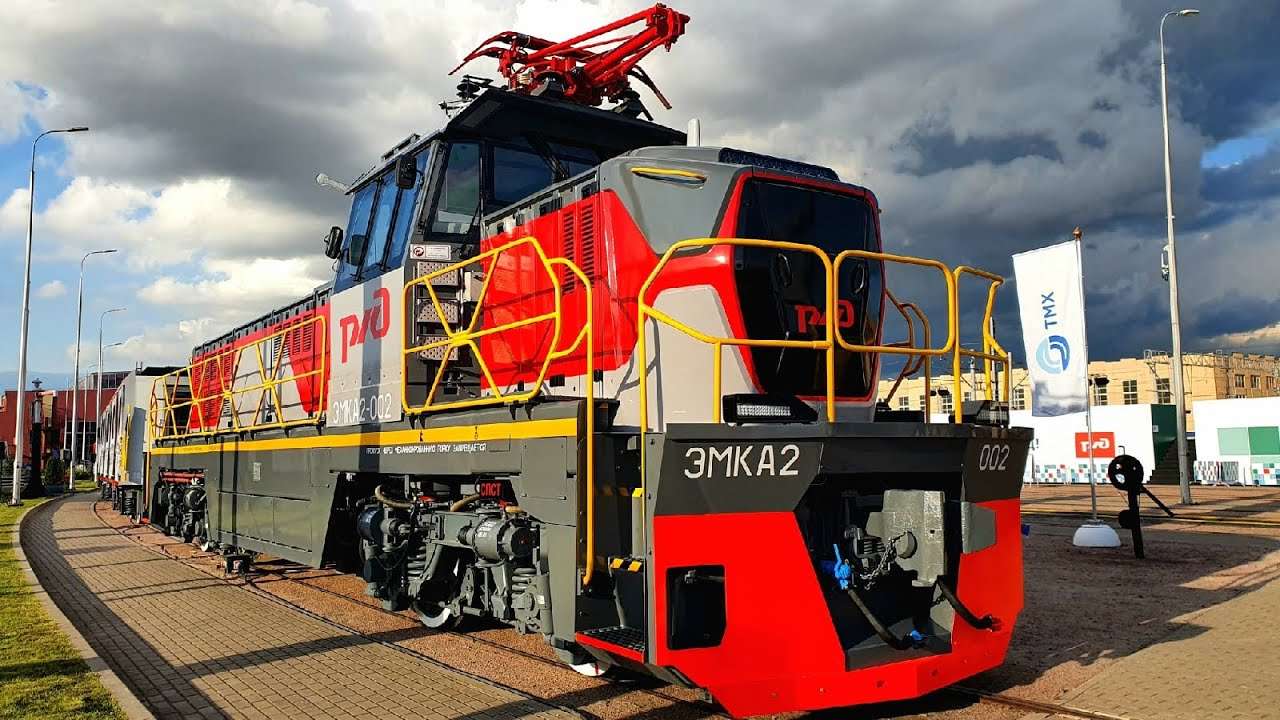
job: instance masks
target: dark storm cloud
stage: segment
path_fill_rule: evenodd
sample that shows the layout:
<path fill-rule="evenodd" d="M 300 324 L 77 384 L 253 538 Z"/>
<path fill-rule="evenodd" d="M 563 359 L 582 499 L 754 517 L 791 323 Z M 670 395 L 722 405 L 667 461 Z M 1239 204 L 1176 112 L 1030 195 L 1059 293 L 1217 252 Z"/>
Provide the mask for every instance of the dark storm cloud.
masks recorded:
<path fill-rule="evenodd" d="M 1197 336 L 1210 336 L 1251 331 L 1273 324 L 1280 321 L 1280 297 L 1260 297 L 1245 295 L 1237 291 L 1232 291 L 1223 295 L 1215 306 L 1198 314 L 1190 331 Z"/>
<path fill-rule="evenodd" d="M 1166 24 L 1165 40 L 1168 51 L 1168 71 L 1184 88 L 1179 99 L 1183 115 L 1197 118 L 1197 125 L 1211 140 L 1220 141 L 1248 133 L 1260 124 L 1276 120 L 1276 106 L 1280 101 L 1280 84 L 1270 80 L 1276 69 L 1277 40 L 1280 36 L 1280 6 L 1269 2 L 1239 2 L 1190 2 L 1182 7 L 1199 7 L 1201 14 L 1191 18 L 1170 18 Z M 1167 11 L 1179 7 L 1164 0 L 1138 0 L 1122 3 L 1123 10 L 1133 21 L 1137 38 L 1145 37 L 1147 43 L 1155 43 L 1160 18 Z M 1158 56 L 1148 53 L 1150 72 L 1158 73 Z M 1141 43 L 1134 42 L 1126 47 L 1136 54 L 1141 53 Z"/>
<path fill-rule="evenodd" d="M 671 53 L 657 52 L 644 65 L 677 108 L 655 114 L 677 128 L 691 115 L 704 119 L 704 139 L 831 165 L 847 179 L 871 187 L 882 201 L 886 247 L 1011 274 L 1010 254 L 1064 239 L 1077 224 L 1086 230 L 1092 354 L 1102 358 L 1168 345 L 1167 291 L 1157 269 L 1165 231 L 1155 32 L 1163 4 L 1093 0 L 1070 3 L 970 2 L 791 3 L 687 1 L 674 4 L 694 19 Z M 16 24 L 9 51 L 0 46 L 0 80 L 10 78 L 49 88 L 59 100 L 40 116 L 46 124 L 89 117 L 98 130 L 72 154 L 74 171 L 151 187 L 194 177 L 229 177 L 251 192 L 317 216 L 316 233 L 343 216 L 342 197 L 314 188 L 315 172 L 350 178 L 410 131 L 429 130 L 444 121 L 434 104 L 452 93 L 447 71 L 475 40 L 545 12 L 542 5 L 409 5 L 403 8 L 230 3 L 158 9 L 143 3 L 121 11 L 84 10 L 84 22 Z M 1280 85 L 1268 78 L 1277 63 L 1280 6 L 1239 1 L 1212 4 L 1196 19 L 1171 21 L 1169 36 L 1176 203 L 1189 275 L 1183 294 L 1190 346 L 1239 327 L 1211 309 L 1237 282 L 1241 262 L 1258 274 L 1271 266 L 1225 253 L 1260 253 L 1277 228 L 1271 202 L 1279 192 L 1274 153 L 1232 169 L 1201 171 L 1201 150 L 1280 118 Z M 1018 347 L 1012 285 L 1004 289 L 996 318 L 1007 348 Z M 312 253 L 315 237 L 305 236 L 271 253 Z M 553 23 L 563 34 L 589 26 L 577 15 Z M 614 3 L 604 15 L 620 15 L 643 3 Z M 926 281 L 891 273 L 906 288 L 926 287 Z M 972 300 L 965 298 L 966 328 L 976 321 Z M 1245 293 L 1263 294 L 1273 283 L 1245 285 Z M 491 63 L 468 69 L 492 75 Z M 1261 305 L 1250 312 L 1264 327 Z"/>
<path fill-rule="evenodd" d="M 957 140 L 955 133 L 949 130 L 938 132 L 922 129 L 908 133 L 902 138 L 901 144 L 910 147 L 914 152 L 917 159 L 914 165 L 903 165 L 899 171 L 918 176 L 930 175 L 945 170 L 962 168 L 981 163 L 988 163 L 994 166 L 1004 165 L 1024 157 L 1036 157 L 1055 162 L 1062 162 L 1062 155 L 1056 143 L 1046 136 L 1027 133 L 1013 133 L 998 137 L 970 136 L 962 141 Z"/>

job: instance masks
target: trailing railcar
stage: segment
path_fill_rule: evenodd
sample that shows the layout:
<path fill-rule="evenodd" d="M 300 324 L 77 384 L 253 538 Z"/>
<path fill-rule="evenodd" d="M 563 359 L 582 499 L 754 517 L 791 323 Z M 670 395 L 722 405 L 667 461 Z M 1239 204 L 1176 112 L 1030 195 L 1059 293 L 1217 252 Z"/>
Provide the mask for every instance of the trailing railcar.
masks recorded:
<path fill-rule="evenodd" d="M 1031 433 L 1009 425 L 996 383 L 1008 357 L 981 323 L 981 350 L 961 347 L 957 283 L 979 280 L 994 298 L 1000 277 L 883 252 L 876 195 L 825 167 L 728 148 L 688 146 L 684 134 L 638 117 L 635 98 L 617 91 L 615 112 L 576 101 L 585 74 L 565 79 L 546 69 L 538 85 L 517 72 L 508 88 L 468 86 L 443 130 L 399 143 L 349 188 L 351 216 L 325 239 L 335 278 L 310 296 L 194 350 L 191 365 L 156 379 L 151 396 L 147 506 L 153 520 L 183 514 L 176 531 L 237 556 L 260 552 L 315 566 L 330 563 L 352 568 L 388 609 L 414 608 L 426 626 L 445 629 L 485 616 L 543 636 L 574 669 L 596 675 L 617 665 L 706 691 L 735 716 L 913 698 L 1001 663 L 1022 602 L 1019 490 Z M 906 355 L 905 373 L 977 357 L 989 377 L 987 399 L 960 405 L 951 424 L 877 408 L 874 395 L 883 355 Z M 899 300 L 886 288 L 887 268 L 905 263 L 937 271 L 946 292 L 946 341 L 885 342 L 886 312 L 926 326 L 920 307 Z"/>
<path fill-rule="evenodd" d="M 97 431 L 95 435 L 93 472 L 103 498 L 112 500 L 113 508 L 131 516 L 138 514 L 137 498 L 146 476 L 146 460 L 150 441 L 147 418 L 150 398 L 155 380 L 178 369 L 171 366 L 157 367 L 139 367 L 124 377 L 112 394 L 110 402 L 105 406 L 97 419 Z"/>

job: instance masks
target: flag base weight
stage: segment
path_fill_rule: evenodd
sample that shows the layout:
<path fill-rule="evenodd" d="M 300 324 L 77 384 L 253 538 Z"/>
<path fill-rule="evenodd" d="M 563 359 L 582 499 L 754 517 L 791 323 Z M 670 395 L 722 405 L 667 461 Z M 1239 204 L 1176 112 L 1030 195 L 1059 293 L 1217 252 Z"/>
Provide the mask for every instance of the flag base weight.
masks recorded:
<path fill-rule="evenodd" d="M 1113 548 L 1121 546 L 1121 541 L 1116 531 L 1105 523 L 1094 521 L 1088 521 L 1078 528 L 1073 537 L 1073 545 L 1077 547 L 1098 548 Z"/>

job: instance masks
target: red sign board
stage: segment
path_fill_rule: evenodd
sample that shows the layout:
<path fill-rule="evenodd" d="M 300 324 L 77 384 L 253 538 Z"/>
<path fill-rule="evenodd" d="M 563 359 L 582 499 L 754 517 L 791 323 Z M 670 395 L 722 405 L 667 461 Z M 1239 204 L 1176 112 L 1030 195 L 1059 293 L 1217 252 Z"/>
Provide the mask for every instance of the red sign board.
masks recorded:
<path fill-rule="evenodd" d="M 1113 432 L 1092 432 L 1093 458 L 1113 458 L 1116 454 L 1116 446 Z M 1088 433 L 1078 432 L 1075 437 L 1076 454 L 1078 458 L 1086 458 L 1090 457 L 1088 437 Z"/>

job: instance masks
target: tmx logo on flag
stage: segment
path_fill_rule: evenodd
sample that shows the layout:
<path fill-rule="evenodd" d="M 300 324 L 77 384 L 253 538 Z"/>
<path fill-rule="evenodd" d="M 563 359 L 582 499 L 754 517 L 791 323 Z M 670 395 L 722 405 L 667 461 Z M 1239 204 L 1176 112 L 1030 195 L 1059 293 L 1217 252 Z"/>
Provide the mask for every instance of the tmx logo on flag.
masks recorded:
<path fill-rule="evenodd" d="M 1074 240 L 1013 255 L 1013 259 L 1025 357 L 1031 387 L 1032 413 L 1036 416 L 1053 416 L 1085 411 L 1087 407 L 1087 348 L 1079 246 Z"/>
<path fill-rule="evenodd" d="M 1046 372 L 1052 374 L 1059 374 L 1066 370 L 1070 361 L 1070 345 L 1068 340 L 1060 334 L 1048 334 L 1039 344 L 1035 354 L 1038 365 Z M 1049 330 L 1058 324 L 1054 291 L 1047 293 L 1041 293 L 1041 305 L 1045 331 Z"/>

